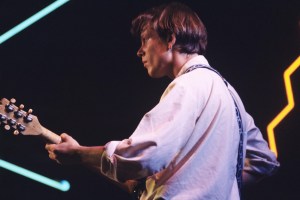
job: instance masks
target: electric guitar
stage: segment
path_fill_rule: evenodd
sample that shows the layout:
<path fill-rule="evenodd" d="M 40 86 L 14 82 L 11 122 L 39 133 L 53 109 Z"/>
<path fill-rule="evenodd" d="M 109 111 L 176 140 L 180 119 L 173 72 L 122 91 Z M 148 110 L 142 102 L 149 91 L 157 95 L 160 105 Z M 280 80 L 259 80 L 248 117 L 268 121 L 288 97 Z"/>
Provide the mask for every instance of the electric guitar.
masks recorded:
<path fill-rule="evenodd" d="M 44 127 L 40 124 L 38 119 L 36 116 L 32 115 L 32 109 L 30 109 L 26 112 L 25 110 L 24 112 L 24 106 L 25 105 L 21 104 L 18 106 L 15 105 L 16 101 L 17 100 L 13 99 L 9 100 L 5 98 L 2 98 L 0 102 L 0 124 L 7 130 L 13 130 L 14 134 L 16 135 L 20 134 L 27 135 L 31 135 L 38 136 L 44 139 L 49 143 L 52 143 L 57 144 L 61 142 L 61 140 L 60 136 L 52 132 Z"/>

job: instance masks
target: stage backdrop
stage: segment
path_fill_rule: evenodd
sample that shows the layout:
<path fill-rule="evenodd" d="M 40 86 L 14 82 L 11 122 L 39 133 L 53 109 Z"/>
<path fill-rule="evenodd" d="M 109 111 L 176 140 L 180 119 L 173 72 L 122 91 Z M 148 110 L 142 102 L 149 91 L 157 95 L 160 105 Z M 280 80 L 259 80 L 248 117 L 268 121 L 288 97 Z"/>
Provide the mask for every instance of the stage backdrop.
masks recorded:
<path fill-rule="evenodd" d="M 134 130 L 144 113 L 150 110 L 158 101 L 164 89 L 170 81 L 168 78 L 158 79 L 150 79 L 136 54 L 140 44 L 129 34 L 131 20 L 141 11 L 168 1 L 146 1 L 128 0 L 124 1 L 26 0 L 0 1 L 0 97 L 16 98 L 16 104 L 25 104 L 25 110 L 32 109 L 42 125 L 58 134 L 65 132 L 70 134 L 83 145 L 102 145 L 109 141 L 127 138 Z M 212 66 L 221 72 L 226 79 L 236 88 L 243 100 L 247 110 L 254 118 L 267 140 L 267 125 L 289 104 L 286 93 L 287 89 L 282 74 L 299 57 L 300 47 L 300 1 L 207 1 L 183 1 L 195 10 L 206 25 L 208 33 L 208 47 L 206 56 Z M 0 129 L 0 199 L 55 199 L 74 200 L 97 199 L 129 199 L 128 195 L 108 183 L 102 178 L 82 167 L 61 166 L 48 159 L 48 155 L 44 148 L 45 142 L 36 137 L 26 136 L 17 136 Z M 276 175 L 254 186 L 246 191 L 246 200 L 264 200 L 299 199 L 298 184 L 300 177 L 299 125 L 300 97 L 300 69 L 296 68 L 289 77 L 293 89 L 289 94 L 296 104 L 274 129 L 278 158 L 282 166 Z M 72 186 L 65 192 L 25 177 L 16 173 L 20 168 L 5 167 L 7 162 L 47 177 L 61 188 L 60 181 L 65 179 Z"/>

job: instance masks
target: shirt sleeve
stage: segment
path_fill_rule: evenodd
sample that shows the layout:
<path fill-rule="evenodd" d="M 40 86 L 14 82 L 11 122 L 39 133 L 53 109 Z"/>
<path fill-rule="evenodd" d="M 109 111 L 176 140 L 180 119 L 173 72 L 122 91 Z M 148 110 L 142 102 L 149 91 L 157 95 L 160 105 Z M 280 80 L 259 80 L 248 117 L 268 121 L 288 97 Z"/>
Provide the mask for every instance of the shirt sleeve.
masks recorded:
<path fill-rule="evenodd" d="M 255 124 L 253 118 L 247 113 L 243 104 L 239 96 L 232 86 L 229 84 L 229 88 L 237 101 L 238 106 L 241 112 L 243 124 L 245 141 L 244 142 L 245 147 L 244 150 L 245 157 L 244 166 L 244 171 L 248 173 L 263 176 L 269 176 L 275 173 L 278 169 L 280 165 L 274 153 L 270 149 L 265 139 L 264 139 L 260 130 Z"/>
<path fill-rule="evenodd" d="M 270 150 L 268 144 L 264 139 L 259 129 L 255 126 L 253 118 L 248 114 L 246 116 L 246 134 L 247 139 L 246 144 L 246 155 L 245 162 L 244 171 L 251 174 L 263 175 L 264 176 L 269 176 L 275 173 L 279 167 L 279 163 L 276 158 L 275 154 Z"/>
<path fill-rule="evenodd" d="M 160 101 L 152 110 L 145 114 L 134 133 L 127 139 L 120 141 L 114 141 L 107 144 L 105 153 L 102 156 L 102 161 L 101 172 L 107 176 L 115 180 L 124 181 L 130 179 L 139 179 L 156 173 L 166 168 L 172 160 L 179 152 L 187 141 L 193 131 L 197 117 L 196 110 L 200 110 L 201 100 L 196 100 L 196 98 L 188 87 L 186 87 L 182 84 L 177 84 L 174 82 L 167 88 Z"/>

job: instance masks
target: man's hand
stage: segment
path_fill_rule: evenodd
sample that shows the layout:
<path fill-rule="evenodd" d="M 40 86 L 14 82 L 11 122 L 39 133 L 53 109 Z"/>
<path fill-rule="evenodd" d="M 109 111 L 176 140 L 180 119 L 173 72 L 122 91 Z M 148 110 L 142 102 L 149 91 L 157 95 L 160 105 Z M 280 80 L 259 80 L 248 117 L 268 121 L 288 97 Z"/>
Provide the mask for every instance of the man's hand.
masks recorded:
<path fill-rule="evenodd" d="M 49 154 L 49 158 L 61 164 L 80 164 L 80 155 L 78 151 L 80 147 L 79 143 L 74 139 L 72 137 L 65 133 L 64 133 L 60 135 L 61 139 L 61 143 L 57 144 L 46 144 L 45 148 L 48 152 Z"/>

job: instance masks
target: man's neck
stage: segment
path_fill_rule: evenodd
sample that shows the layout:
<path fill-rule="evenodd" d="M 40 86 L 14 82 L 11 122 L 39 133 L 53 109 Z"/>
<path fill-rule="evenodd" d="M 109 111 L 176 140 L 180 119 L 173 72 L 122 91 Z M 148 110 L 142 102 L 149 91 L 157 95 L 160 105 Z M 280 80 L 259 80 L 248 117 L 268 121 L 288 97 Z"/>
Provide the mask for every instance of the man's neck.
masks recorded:
<path fill-rule="evenodd" d="M 177 52 L 173 52 L 173 56 L 174 60 L 172 69 L 171 73 L 169 77 L 172 79 L 174 79 L 180 71 L 185 64 L 190 60 L 198 55 L 197 53 L 191 54 L 181 53 Z"/>

